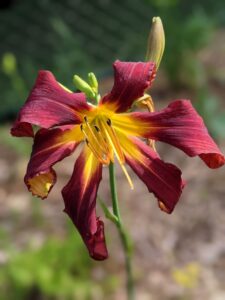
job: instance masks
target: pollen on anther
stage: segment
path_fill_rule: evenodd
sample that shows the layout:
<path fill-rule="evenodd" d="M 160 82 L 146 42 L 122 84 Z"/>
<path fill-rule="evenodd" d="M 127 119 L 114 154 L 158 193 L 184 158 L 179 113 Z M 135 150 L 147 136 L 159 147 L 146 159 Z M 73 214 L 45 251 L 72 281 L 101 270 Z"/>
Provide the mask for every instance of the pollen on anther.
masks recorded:
<path fill-rule="evenodd" d="M 109 119 L 107 119 L 107 123 L 110 127 L 111 125 L 111 120 Z"/>
<path fill-rule="evenodd" d="M 98 133 L 100 130 L 98 127 L 99 126 L 94 125 L 94 129 L 95 128 Z"/>

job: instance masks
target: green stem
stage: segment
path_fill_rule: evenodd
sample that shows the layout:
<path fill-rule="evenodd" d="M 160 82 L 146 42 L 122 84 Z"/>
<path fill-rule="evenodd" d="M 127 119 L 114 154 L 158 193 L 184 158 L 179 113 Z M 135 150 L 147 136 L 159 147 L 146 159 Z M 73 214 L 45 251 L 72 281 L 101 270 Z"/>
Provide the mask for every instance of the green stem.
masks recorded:
<path fill-rule="evenodd" d="M 128 300 L 134 300 L 134 283 L 132 274 L 131 257 L 131 248 L 128 236 L 123 226 L 119 209 L 117 192 L 116 187 L 115 172 L 113 163 L 110 163 L 109 168 L 110 186 L 112 199 L 113 211 L 114 215 L 116 216 L 118 220 L 116 224 L 118 229 L 125 256 L 125 260 L 127 279 L 127 290 Z"/>

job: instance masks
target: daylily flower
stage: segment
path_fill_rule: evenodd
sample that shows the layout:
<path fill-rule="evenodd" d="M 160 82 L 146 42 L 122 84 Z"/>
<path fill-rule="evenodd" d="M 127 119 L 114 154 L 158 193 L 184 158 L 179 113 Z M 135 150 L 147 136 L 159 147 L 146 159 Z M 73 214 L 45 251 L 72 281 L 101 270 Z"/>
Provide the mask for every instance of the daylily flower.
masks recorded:
<path fill-rule="evenodd" d="M 102 97 L 98 105 L 89 104 L 84 93 L 73 93 L 63 88 L 49 71 L 40 71 L 35 84 L 11 131 L 14 136 L 25 136 L 34 137 L 33 149 L 25 177 L 25 183 L 31 192 L 42 199 L 46 198 L 56 181 L 56 175 L 53 165 L 74 152 L 78 145 L 82 143 L 83 147 L 74 167 L 72 177 L 62 191 L 62 195 L 65 203 L 65 210 L 79 231 L 92 257 L 98 260 L 105 259 L 108 255 L 105 243 L 104 230 L 104 224 L 96 215 L 96 198 L 99 185 L 102 178 L 102 166 L 118 161 L 132 189 L 133 184 L 126 168 L 127 163 L 146 185 L 149 191 L 155 195 L 159 202 L 159 207 L 168 213 L 172 212 L 180 197 L 184 184 L 181 177 L 181 171 L 175 166 L 160 159 L 159 154 L 144 142 L 148 139 L 165 142 L 182 150 L 189 156 L 199 156 L 208 167 L 217 168 L 225 164 L 225 159 L 215 143 L 210 136 L 201 118 L 188 100 L 176 100 L 163 110 L 156 112 L 129 112 L 133 103 L 144 95 L 146 89 L 149 88 L 155 76 L 156 65 L 151 62 L 125 62 L 115 61 L 114 66 L 114 85 L 110 93 Z M 31 124 L 41 127 L 34 136 Z"/>

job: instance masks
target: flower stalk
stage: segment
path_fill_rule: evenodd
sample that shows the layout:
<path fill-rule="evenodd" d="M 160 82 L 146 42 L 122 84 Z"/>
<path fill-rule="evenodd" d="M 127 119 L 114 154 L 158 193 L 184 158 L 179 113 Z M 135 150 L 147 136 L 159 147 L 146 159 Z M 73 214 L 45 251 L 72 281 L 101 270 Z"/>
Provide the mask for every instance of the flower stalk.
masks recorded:
<path fill-rule="evenodd" d="M 111 162 L 109 166 L 109 170 L 110 186 L 112 201 L 113 213 L 116 217 L 117 222 L 113 222 L 116 224 L 119 234 L 120 238 L 122 244 L 125 257 L 126 274 L 127 278 L 127 299 L 129 300 L 133 300 L 135 299 L 134 290 L 134 283 L 132 271 L 132 249 L 129 237 L 125 229 L 124 229 L 120 213 L 118 202 L 118 197 L 117 192 L 115 175 L 114 164 Z"/>

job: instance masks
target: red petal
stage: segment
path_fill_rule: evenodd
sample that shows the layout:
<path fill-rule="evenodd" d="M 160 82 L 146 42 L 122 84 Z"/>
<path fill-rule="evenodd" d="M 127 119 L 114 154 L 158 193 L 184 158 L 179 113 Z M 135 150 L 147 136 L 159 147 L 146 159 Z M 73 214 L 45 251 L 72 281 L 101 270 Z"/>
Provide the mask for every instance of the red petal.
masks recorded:
<path fill-rule="evenodd" d="M 33 124 L 45 128 L 49 128 L 56 125 L 75 124 L 80 123 L 80 113 L 84 111 L 90 110 L 83 93 L 71 93 L 62 88 L 56 80 L 52 73 L 48 71 L 39 71 L 39 73 L 35 84 L 26 102 L 20 111 L 17 119 L 11 131 L 12 135 L 17 136 L 27 136 L 27 123 Z"/>
<path fill-rule="evenodd" d="M 181 171 L 175 166 L 169 163 L 163 162 L 155 151 L 141 141 L 136 138 L 132 138 L 122 143 L 123 148 L 125 152 L 126 161 L 143 182 L 147 185 L 149 192 L 152 192 L 157 198 L 159 202 L 159 207 L 163 210 L 168 213 L 172 212 L 181 195 L 184 184 L 181 177 Z M 122 139 L 125 141 L 125 138 Z"/>
<path fill-rule="evenodd" d="M 65 204 L 65 211 L 69 216 L 79 231 L 89 251 L 90 256 L 96 260 L 102 260 L 107 259 L 108 255 L 105 243 L 104 230 L 104 223 L 98 218 L 96 218 L 96 200 L 98 187 L 102 177 L 102 166 L 86 146 L 81 153 L 75 164 L 74 170 L 71 178 L 67 185 L 63 188 L 62 193 Z"/>
<path fill-rule="evenodd" d="M 209 168 L 217 168 L 225 164 L 225 158 L 209 134 L 202 119 L 198 114 L 191 104 L 191 102 L 187 100 L 179 100 L 171 103 L 167 108 L 155 113 L 134 113 L 129 115 L 134 124 L 138 125 L 140 129 L 139 134 L 144 137 L 168 143 L 182 150 L 188 155 L 192 157 L 198 155 L 206 164 Z"/>
<path fill-rule="evenodd" d="M 34 141 L 33 148 L 30 160 L 28 165 L 27 170 L 25 177 L 25 182 L 29 189 L 33 194 L 42 198 L 42 199 L 46 198 L 48 194 L 53 186 L 56 180 L 56 175 L 52 167 L 56 163 L 66 157 L 70 155 L 75 149 L 79 143 L 81 137 L 80 130 L 78 126 L 74 126 L 70 129 L 62 129 L 58 128 L 50 130 L 44 129 L 40 129 L 35 136 Z"/>
<path fill-rule="evenodd" d="M 103 97 L 102 102 L 104 104 L 109 104 L 111 107 L 111 109 L 117 112 L 122 112 L 126 111 L 130 108 L 134 101 L 143 96 L 144 92 L 151 84 L 155 76 L 156 69 L 154 63 L 150 62 L 146 63 L 140 62 L 124 62 L 116 61 L 113 66 L 114 68 L 114 85 L 110 93 Z"/>

